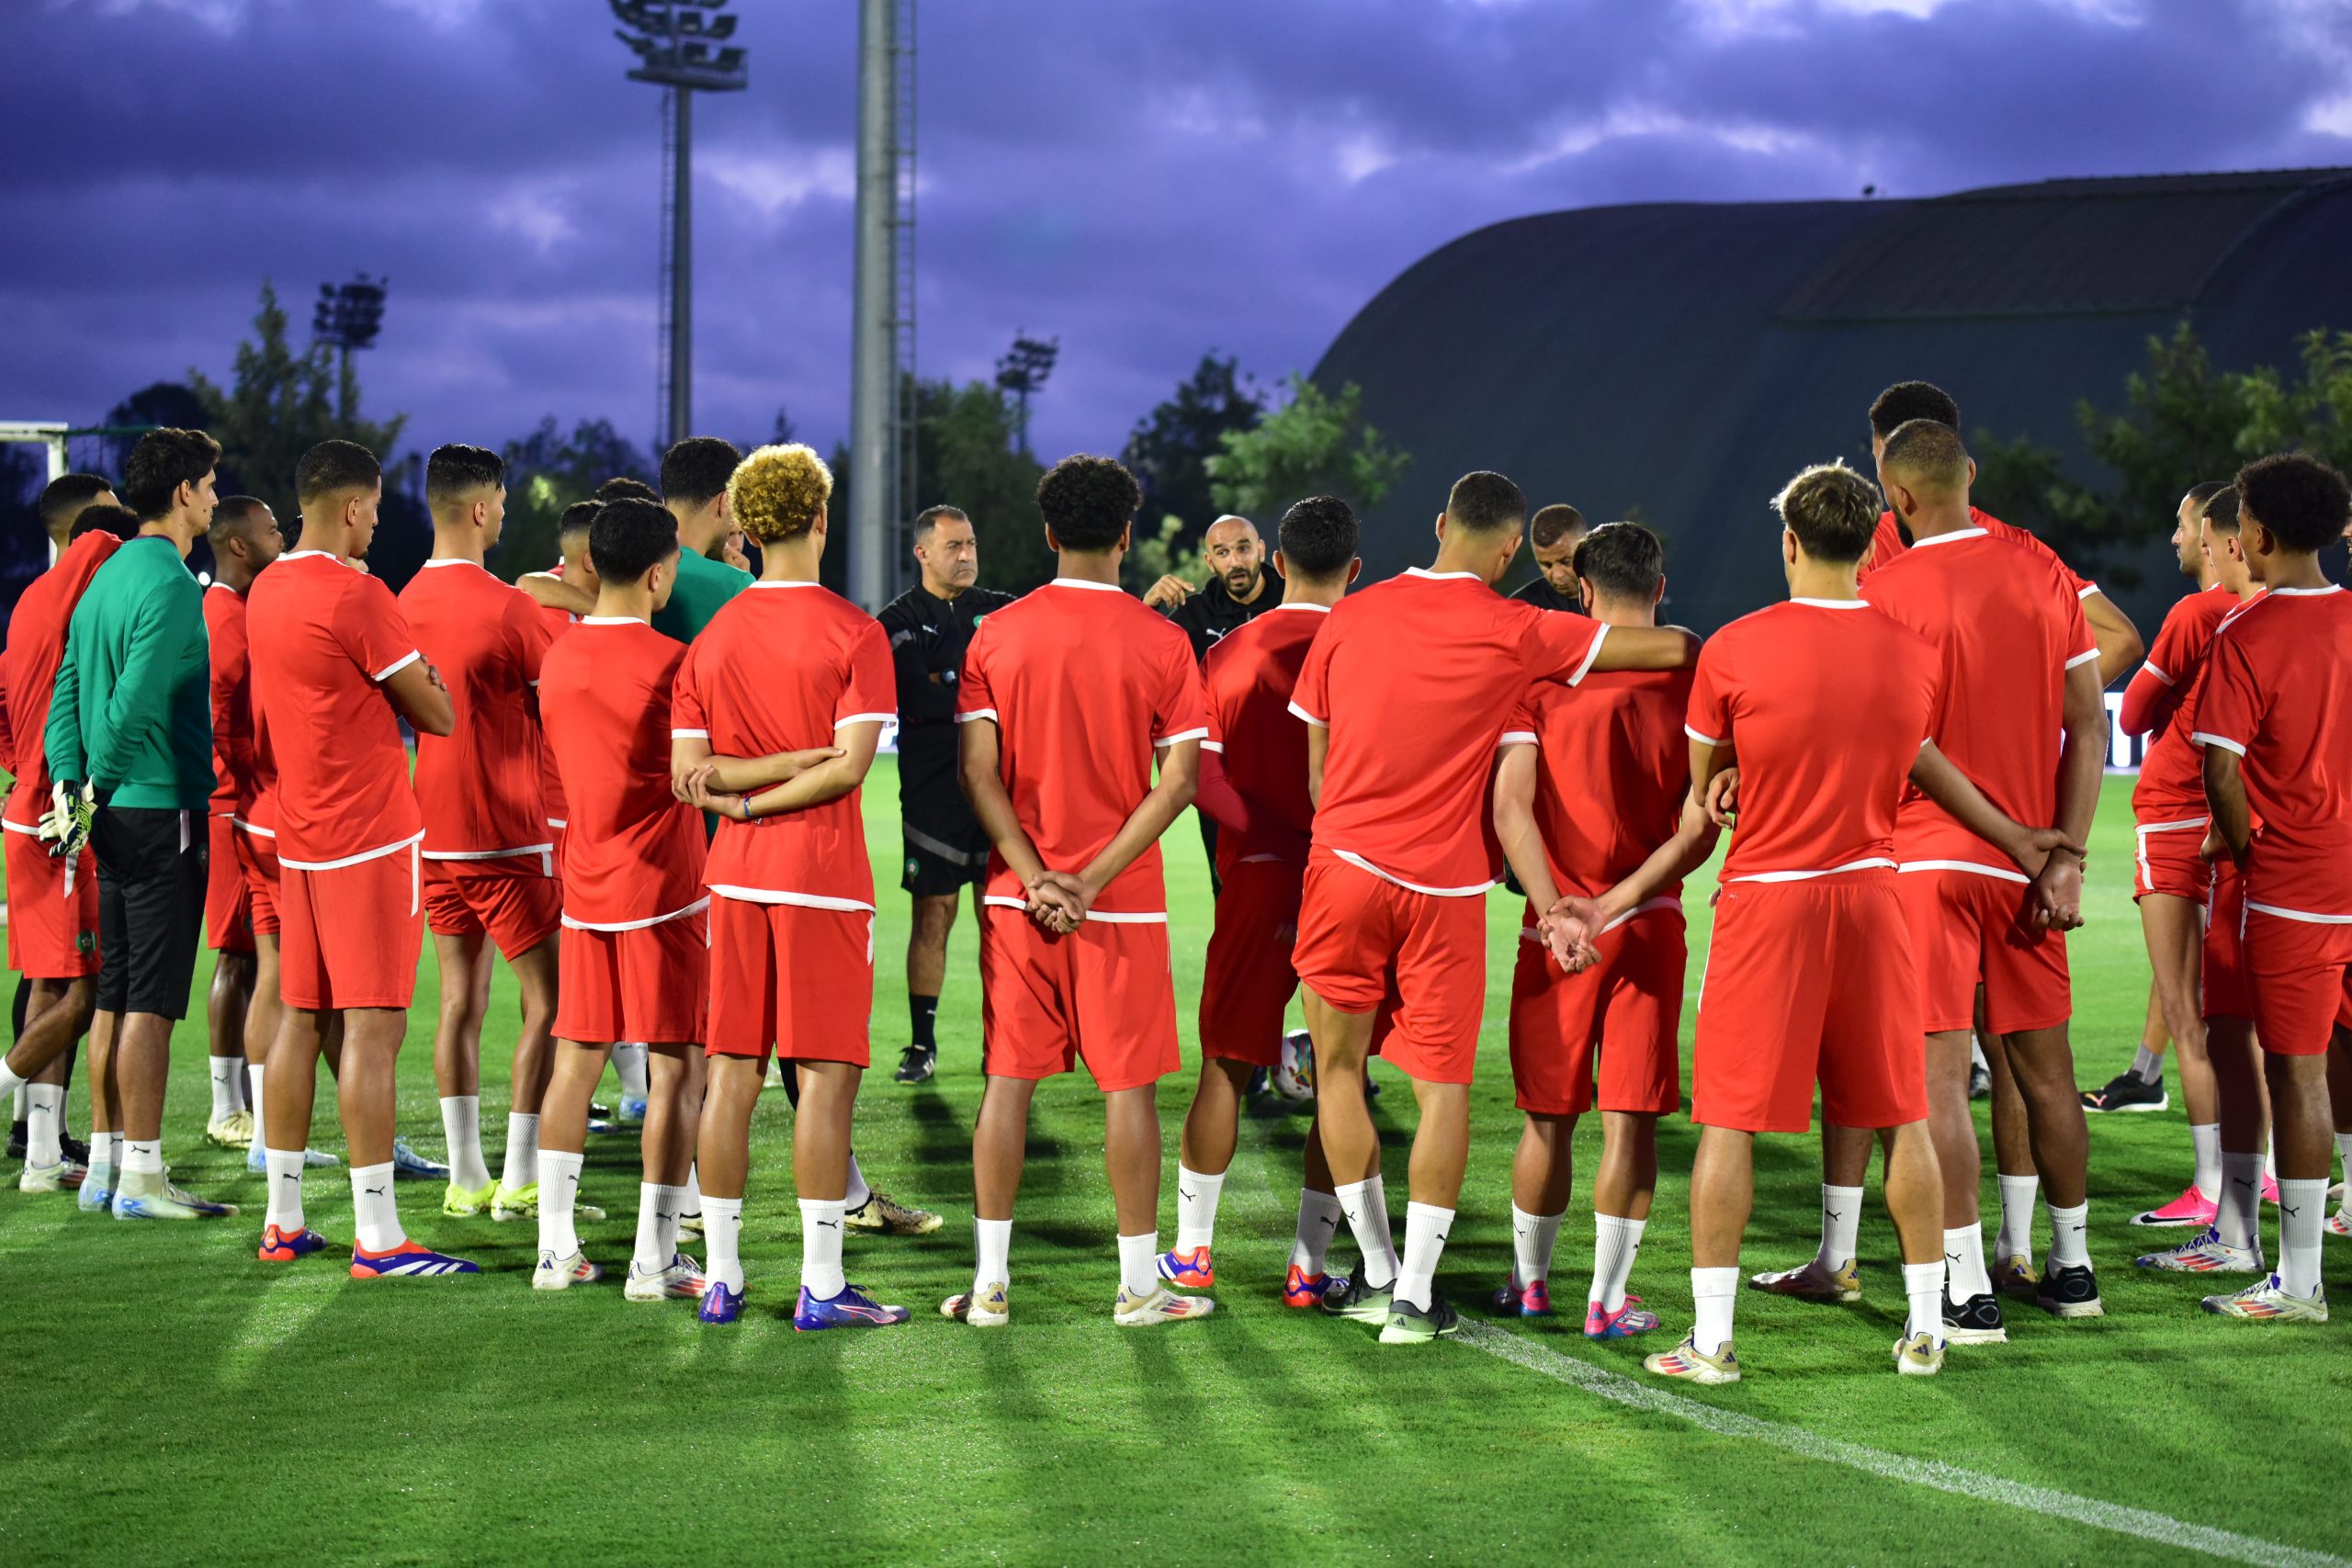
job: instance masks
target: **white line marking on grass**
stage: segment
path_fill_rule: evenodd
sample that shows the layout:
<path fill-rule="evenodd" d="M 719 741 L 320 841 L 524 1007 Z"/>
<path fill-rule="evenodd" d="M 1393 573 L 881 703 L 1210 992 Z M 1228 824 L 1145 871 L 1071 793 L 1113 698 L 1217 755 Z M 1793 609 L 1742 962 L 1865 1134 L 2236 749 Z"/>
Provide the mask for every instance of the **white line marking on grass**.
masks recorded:
<path fill-rule="evenodd" d="M 2219 1558 L 2279 1568 L 2352 1568 L 2352 1560 L 2185 1522 L 2161 1514 L 1992 1476 L 1942 1462 L 1906 1457 L 1815 1434 L 1799 1427 L 1724 1410 L 1566 1356 L 1491 1325 L 1464 1321 L 1460 1337 L 1481 1350 L 1622 1405 L 1672 1416 L 1721 1435 L 1756 1439 L 1806 1458 L 1847 1466 L 1874 1475 L 2021 1509 Z"/>

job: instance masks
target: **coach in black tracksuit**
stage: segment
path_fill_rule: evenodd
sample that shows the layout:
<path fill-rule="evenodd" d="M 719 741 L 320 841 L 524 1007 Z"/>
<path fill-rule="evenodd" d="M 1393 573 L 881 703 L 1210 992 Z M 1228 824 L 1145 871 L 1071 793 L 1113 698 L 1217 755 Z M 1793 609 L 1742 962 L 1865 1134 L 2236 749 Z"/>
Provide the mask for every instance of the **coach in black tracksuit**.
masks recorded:
<path fill-rule="evenodd" d="M 952 507 L 933 507 L 916 518 L 913 550 L 922 574 L 919 583 L 884 608 L 877 617 L 888 637 L 895 664 L 899 728 L 898 740 L 904 856 L 902 886 L 914 900 L 907 967 L 913 1037 L 904 1052 L 897 1081 L 918 1084 L 931 1078 L 936 1064 L 935 1017 L 944 974 L 946 944 L 963 887 L 983 880 L 990 845 L 959 787 L 955 718 L 958 677 L 975 627 L 987 614 L 1012 602 L 1012 595 L 977 587 L 977 539 L 967 516 Z"/>

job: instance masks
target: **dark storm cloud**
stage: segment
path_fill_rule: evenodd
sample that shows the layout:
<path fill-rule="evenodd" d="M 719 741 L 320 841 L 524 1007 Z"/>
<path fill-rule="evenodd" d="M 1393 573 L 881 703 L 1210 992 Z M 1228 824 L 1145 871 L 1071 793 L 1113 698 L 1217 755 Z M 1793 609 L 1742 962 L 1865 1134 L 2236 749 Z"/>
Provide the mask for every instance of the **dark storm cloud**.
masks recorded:
<path fill-rule="evenodd" d="M 1268 378 L 1310 365 L 1355 309 L 1417 256 L 1472 227 L 1528 212 L 1595 202 L 1912 194 L 2058 175 L 2352 162 L 2346 51 L 2323 1 L 2187 5 L 2009 0 L 1686 0 L 1679 4 L 1029 0 L 1029 4 L 927 6 L 922 32 L 922 359 L 927 374 L 984 375 L 1016 327 L 1060 335 L 1064 360 L 1036 412 L 1041 447 L 1108 446 L 1212 345 Z M 17 3 L 0 52 L 1 197 L 11 220 L 0 286 L 10 345 L 0 373 L 0 415 L 93 419 L 126 391 L 195 366 L 220 375 L 266 276 L 300 318 L 318 282 L 364 268 L 393 278 L 387 332 L 366 367 L 372 408 L 410 412 L 414 438 L 499 440 L 552 414 L 603 414 L 640 434 L 651 423 L 658 130 L 654 90 L 622 79 L 626 54 L 589 0 L 105 0 Z M 763 435 L 780 404 L 820 444 L 846 423 L 854 7 L 740 0 L 753 89 L 698 102 L 697 423 L 738 437 Z"/>

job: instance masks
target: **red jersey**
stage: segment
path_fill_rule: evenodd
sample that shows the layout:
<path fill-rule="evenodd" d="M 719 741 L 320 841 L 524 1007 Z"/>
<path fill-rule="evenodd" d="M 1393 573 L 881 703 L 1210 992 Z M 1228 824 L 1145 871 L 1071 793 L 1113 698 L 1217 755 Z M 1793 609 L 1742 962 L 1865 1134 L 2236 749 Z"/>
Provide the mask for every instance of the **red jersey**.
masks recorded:
<path fill-rule="evenodd" d="M 210 693 L 216 785 L 209 805 L 210 815 L 239 815 L 252 803 L 254 732 L 244 595 L 217 581 L 205 591 L 203 609 L 210 644 Z"/>
<path fill-rule="evenodd" d="M 2056 564 L 2071 584 L 2079 599 L 2098 592 L 2097 584 L 2076 574 L 2037 536 L 2025 529 L 2009 525 L 1973 506 L 1969 509 L 1972 525 L 1995 537 L 2022 545 Z M 1892 510 L 1882 513 L 1871 550 L 1861 564 L 1859 576 L 1864 581 L 1915 547 L 1907 543 Z"/>
<path fill-rule="evenodd" d="M 2098 656 L 2070 578 L 2055 558 L 1968 528 L 1924 539 L 1871 579 L 1863 591 L 1869 602 L 1937 645 L 1940 667 L 1939 705 L 1931 734 L 1941 750 L 1994 804 L 2020 824 L 2041 827 L 2055 821 L 2066 671 Z M 1898 855 L 1903 867 L 1969 870 L 2020 882 L 2027 880 L 2008 856 L 1973 834 L 1924 795 L 1908 791 L 1899 817 Z"/>
<path fill-rule="evenodd" d="M 568 805 L 552 747 L 547 740 L 544 731 L 544 708 L 542 705 L 541 792 L 547 824 L 551 829 L 562 829 L 568 822 Z M 537 605 L 538 612 L 547 629 L 550 644 L 566 634 L 581 619 L 570 612 L 554 606 Z M 560 576 L 560 565 L 551 575 Z M 667 771 L 666 759 L 662 768 Z"/>
<path fill-rule="evenodd" d="M 1207 736 L 1204 691 L 1184 632 L 1113 585 L 1057 579 L 981 619 L 967 647 L 957 694 L 956 722 L 992 719 L 1000 734 L 1000 773 L 1020 824 L 1047 868 L 1078 874 L 1105 847 L 1151 788 L 1155 748 Z M 1090 918 L 1157 923 L 1167 917 L 1160 854 L 1157 843 L 1147 848 L 1096 899 Z M 983 897 L 1004 904 L 1026 902 L 1019 879 L 992 850 Z"/>
<path fill-rule="evenodd" d="M 1725 880 L 1794 881 L 1867 868 L 1894 867 L 1897 813 L 1913 764 L 1931 735 L 1939 683 L 1937 649 L 1927 639 L 1861 602 L 1799 598 L 1743 616 L 1711 637 L 1702 649 L 1685 723 L 1691 738 L 1734 750 L 1740 773 L 1737 822 L 1722 877 Z"/>
<path fill-rule="evenodd" d="M 425 825 L 424 858 L 480 861 L 551 849 L 540 785 L 541 738 L 531 701 L 549 637 L 538 604 L 469 560 L 429 559 L 400 595 L 400 605 L 424 655 L 439 671 L 452 699 L 455 727 L 448 737 L 419 736 L 414 787 Z"/>
<path fill-rule="evenodd" d="M 687 650 L 674 681 L 672 736 L 706 738 L 716 755 L 746 759 L 830 745 L 836 729 L 853 723 L 890 720 L 896 713 L 895 676 L 888 639 L 877 620 L 817 583 L 761 581 L 737 595 L 714 616 Z M 711 891 L 743 900 L 871 911 L 875 894 L 857 789 L 831 801 L 749 822 L 721 820 L 709 850 L 704 881 Z"/>
<path fill-rule="evenodd" d="M 418 842 L 424 832 L 396 712 L 379 683 L 422 657 L 394 597 L 381 581 L 320 550 L 289 551 L 258 577 L 247 597 L 252 694 L 278 779 L 274 824 L 281 864 L 295 869 L 322 869 L 375 858 Z"/>
<path fill-rule="evenodd" d="M 1604 623 L 1551 612 L 1499 595 L 1472 573 L 1438 574 L 1416 568 L 1343 600 L 1316 639 L 1298 682 L 1293 711 L 1329 733 L 1313 840 L 1343 860 L 1414 891 L 1448 897 L 1481 894 L 1496 880 L 1488 793 L 1497 743 L 1513 708 L 1534 680 L 1580 682 L 1598 655 L 1608 628 Z"/>
<path fill-rule="evenodd" d="M 2215 630 L 2242 601 L 2218 585 L 2183 597 L 2168 612 L 2142 668 L 2133 676 L 2125 694 L 2120 726 L 2127 733 L 2149 735 L 2132 799 L 2136 822 L 2143 826 L 2174 824 L 2207 817 L 2199 749 L 2189 739 L 2199 686 Z"/>
<path fill-rule="evenodd" d="M 1562 893 L 1597 897 L 1634 870 L 1677 831 L 1690 787 L 1690 748 L 1683 730 L 1696 672 L 1688 667 L 1675 671 L 1604 672 L 1589 675 L 1576 691 L 1551 682 L 1532 685 L 1510 718 L 1501 745 L 1533 745 L 1540 754 L 1534 812 L 1552 874 Z M 1679 881 L 1659 889 L 1658 897 L 1679 899 Z"/>
<path fill-rule="evenodd" d="M 2352 596 L 2334 585 L 2317 589 L 2272 589 L 2227 619 L 2213 639 L 2195 717 L 2194 740 L 2240 753 L 2246 792 L 2261 823 L 2244 871 L 2247 908 L 2325 924 L 2352 922 Z"/>
<path fill-rule="evenodd" d="M 0 687 L 6 694 L 10 753 L 6 762 L 15 780 L 5 812 L 9 824 L 33 832 L 51 804 L 51 781 L 46 765 L 45 731 L 70 620 L 91 578 L 121 543 L 112 534 L 92 532 L 71 543 L 51 568 L 24 589 L 8 623 L 5 653 L 0 653 Z"/>
<path fill-rule="evenodd" d="M 1202 668 L 1208 734 L 1203 749 L 1220 753 L 1228 780 L 1241 795 L 1272 810 L 1280 821 L 1304 837 L 1311 832 L 1314 807 L 1308 792 L 1306 728 L 1289 708 L 1307 653 L 1329 612 L 1325 605 L 1283 603 L 1236 628 L 1212 646 Z M 1284 858 L 1266 844 L 1244 842 L 1238 834 L 1219 833 L 1216 852 L 1221 874 L 1247 859 Z"/>
<path fill-rule="evenodd" d="M 589 617 L 548 652 L 542 667 L 539 695 L 548 747 L 574 802 L 565 840 L 563 922 L 568 926 L 605 931 L 639 928 L 703 908 L 706 846 L 700 813 L 674 798 L 670 786 L 673 688 L 687 649 L 633 617 Z"/>

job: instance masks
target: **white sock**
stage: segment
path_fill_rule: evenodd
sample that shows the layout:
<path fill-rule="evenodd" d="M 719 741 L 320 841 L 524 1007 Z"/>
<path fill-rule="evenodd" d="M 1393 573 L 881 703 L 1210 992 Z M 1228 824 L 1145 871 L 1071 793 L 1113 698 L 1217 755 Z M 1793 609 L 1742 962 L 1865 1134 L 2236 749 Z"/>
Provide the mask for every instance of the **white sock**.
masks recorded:
<path fill-rule="evenodd" d="M 94 1170 L 100 1168 L 119 1172 L 122 1156 L 122 1135 L 116 1132 L 101 1132 L 94 1129 L 88 1141 L 91 1152 L 90 1167 Z"/>
<path fill-rule="evenodd" d="M 126 1141 L 123 1145 L 121 1169 L 125 1175 L 153 1175 L 160 1177 L 164 1170 L 161 1151 L 161 1139 L 153 1140 Z"/>
<path fill-rule="evenodd" d="M 643 1100 L 649 1097 L 648 1062 L 649 1047 L 644 1043 L 618 1043 L 612 1047 L 611 1059 L 623 1099 Z"/>
<path fill-rule="evenodd" d="M 1393 1284 L 1399 1267 L 1386 1211 L 1383 1179 L 1377 1174 L 1364 1181 L 1337 1185 L 1335 1195 L 1363 1255 L 1362 1271 L 1366 1287 L 1378 1290 Z"/>
<path fill-rule="evenodd" d="M 63 1086 L 34 1083 L 24 1086 L 27 1112 L 27 1167 L 43 1168 L 59 1164 L 63 1157 L 60 1137 L 66 1090 Z"/>
<path fill-rule="evenodd" d="M 1557 1231 L 1565 1214 L 1541 1215 L 1523 1211 L 1514 1202 L 1511 1207 L 1514 1259 L 1511 1280 L 1520 1289 L 1547 1280 Z"/>
<path fill-rule="evenodd" d="M 844 1198 L 845 1210 L 861 1210 L 871 1201 L 873 1190 L 865 1178 L 854 1151 L 848 1157 L 848 1174 Z"/>
<path fill-rule="evenodd" d="M 1943 1339 L 1942 1317 L 1945 1273 L 1945 1261 L 1940 1258 L 1927 1264 L 1904 1264 L 1903 1269 L 1905 1292 L 1908 1299 L 1908 1314 L 1905 1333 L 1906 1338 L 1924 1331 L 1934 1340 Z"/>
<path fill-rule="evenodd" d="M 1992 1287 L 1984 1255 L 1981 1223 L 1943 1231 L 1943 1241 L 1948 1283 L 1954 1302 L 1964 1303 L 1977 1296 L 1991 1293 Z"/>
<path fill-rule="evenodd" d="M 1159 1238 L 1157 1230 L 1136 1235 L 1121 1235 L 1117 1238 L 1117 1251 L 1122 1284 L 1132 1296 L 1148 1296 L 1160 1286 L 1156 1266 Z"/>
<path fill-rule="evenodd" d="M 2261 1156 L 2251 1152 L 2240 1153 L 2224 1149 L 2222 1157 L 2223 1175 L 2214 1225 L 2220 1244 L 2259 1253 L 2258 1213 L 2261 1184 Z"/>
<path fill-rule="evenodd" d="M 482 1153 L 480 1120 L 480 1098 L 477 1094 L 444 1097 L 439 1100 L 451 1184 L 472 1192 L 492 1180 Z"/>
<path fill-rule="evenodd" d="M 2200 1196 L 2211 1202 L 2218 1200 L 2222 1181 L 2220 1132 L 2218 1122 L 2190 1125 L 2194 1162 L 2193 1184 Z"/>
<path fill-rule="evenodd" d="M 1822 1185 L 1822 1239 L 1817 1259 L 1827 1269 L 1838 1269 L 1857 1258 L 1859 1229 L 1863 1193 L 1862 1188 Z"/>
<path fill-rule="evenodd" d="M 973 1292 L 976 1295 L 987 1287 L 997 1284 L 1009 1284 L 1009 1251 L 1012 1223 L 1011 1219 L 993 1221 L 976 1216 L 974 1221 L 976 1260 Z"/>
<path fill-rule="evenodd" d="M 407 1238 L 398 1216 L 394 1185 L 394 1166 L 389 1162 L 364 1168 L 353 1168 L 349 1173 L 355 1205 L 356 1244 L 370 1252 L 379 1252 L 397 1247 Z"/>
<path fill-rule="evenodd" d="M 2309 1179 L 2288 1179 L 2280 1180 L 2280 1263 L 2278 1273 L 2281 1290 L 2291 1295 L 2309 1298 L 2320 1289 L 2322 1240 L 2328 1179 L 2324 1177 Z"/>
<path fill-rule="evenodd" d="M 247 1082 L 248 1108 L 252 1112 L 254 1123 L 254 1145 L 266 1151 L 269 1148 L 265 1137 L 263 1079 L 264 1065 L 260 1063 L 249 1063 L 245 1070 Z"/>
<path fill-rule="evenodd" d="M 575 1209 L 581 1170 L 584 1163 L 584 1154 L 541 1149 L 537 1156 L 534 1178 L 539 1185 L 538 1213 L 538 1244 L 542 1254 L 550 1252 L 560 1262 L 581 1250 L 576 1232 Z"/>
<path fill-rule="evenodd" d="M 0 1094 L 14 1095 L 28 1085 L 29 1080 L 16 1072 L 6 1064 L 5 1054 L 0 1054 Z"/>
<path fill-rule="evenodd" d="M 1216 1219 L 1225 1174 L 1209 1175 L 1189 1169 L 1180 1162 L 1178 1172 L 1177 1229 L 1174 1248 L 1179 1254 L 1212 1245 Z"/>
<path fill-rule="evenodd" d="M 2136 1050 L 2132 1070 L 2144 1083 L 2153 1085 L 2160 1081 L 2162 1074 L 2162 1056 L 2158 1052 L 2153 1051 L 2144 1043 L 2141 1043 Z"/>
<path fill-rule="evenodd" d="M 2346 1191 L 2342 1206 L 2347 1212 L 2352 1212 L 2352 1133 L 2339 1133 L 2335 1135 Z"/>
<path fill-rule="evenodd" d="M 1407 1207 L 1407 1237 L 1403 1258 L 1395 1285 L 1395 1301 L 1427 1311 L 1433 1300 L 1433 1280 L 1456 1211 L 1408 1201 Z"/>
<path fill-rule="evenodd" d="M 2085 1267 L 2090 1264 L 2087 1249 L 2086 1225 L 2088 1206 L 2086 1202 L 2071 1208 L 2049 1207 L 2052 1234 L 2049 1259 L 2052 1267 Z"/>
<path fill-rule="evenodd" d="M 840 1295 L 845 1286 L 842 1259 L 844 1206 L 842 1201 L 820 1201 L 803 1199 L 798 1201 L 803 1225 L 803 1249 L 800 1284 L 812 1297 L 825 1301 Z"/>
<path fill-rule="evenodd" d="M 267 1186 L 266 1224 L 277 1226 L 283 1233 L 291 1236 L 306 1227 L 302 1194 L 302 1179 L 306 1156 L 303 1151 L 285 1152 L 265 1149 Z"/>
<path fill-rule="evenodd" d="M 700 1216 L 702 1213 L 702 1193 L 698 1180 L 698 1164 L 690 1163 L 689 1174 L 684 1187 L 682 1190 L 681 1204 L 678 1212 L 681 1218 Z"/>
<path fill-rule="evenodd" d="M 676 1251 L 677 1223 L 684 1190 L 680 1187 L 641 1182 L 639 1213 L 633 1258 L 634 1269 L 640 1274 L 651 1274 L 668 1267 Z"/>
<path fill-rule="evenodd" d="M 507 1119 L 507 1134 L 501 1183 L 511 1190 L 518 1190 L 537 1180 L 538 1130 L 539 1117 L 536 1114 L 510 1113 Z"/>
<path fill-rule="evenodd" d="M 1739 1270 L 1736 1266 L 1726 1268 L 1694 1268 L 1690 1271 L 1696 1317 L 1691 1337 L 1697 1350 L 1711 1356 L 1718 1355 L 1732 1339 L 1735 1306 L 1739 1286 Z"/>
<path fill-rule="evenodd" d="M 1345 1216 L 1335 1196 L 1302 1188 L 1300 1195 L 1294 1247 L 1289 1261 L 1309 1278 L 1326 1273 L 1329 1247 Z"/>
<path fill-rule="evenodd" d="M 2036 1202 L 2039 1190 L 2039 1175 L 2017 1176 L 1999 1174 L 1997 1178 L 2002 1213 L 1995 1256 L 2030 1261 L 2034 1254 L 2033 1235 Z"/>
<path fill-rule="evenodd" d="M 235 1113 L 240 1108 L 239 1085 L 244 1066 L 243 1057 L 213 1055 L 209 1058 L 211 1092 L 211 1120 L 217 1122 Z"/>
<path fill-rule="evenodd" d="M 744 1287 L 744 1276 L 740 1258 L 740 1237 L 742 1223 L 743 1200 L 704 1197 L 705 1240 L 707 1249 L 706 1278 L 725 1283 L 730 1292 L 741 1292 Z"/>
<path fill-rule="evenodd" d="M 1638 1253 L 1647 1221 L 1596 1213 L 1595 1265 L 1594 1280 L 1588 1303 L 1597 1303 L 1608 1313 L 1614 1314 L 1624 1307 L 1631 1270 Z"/>

